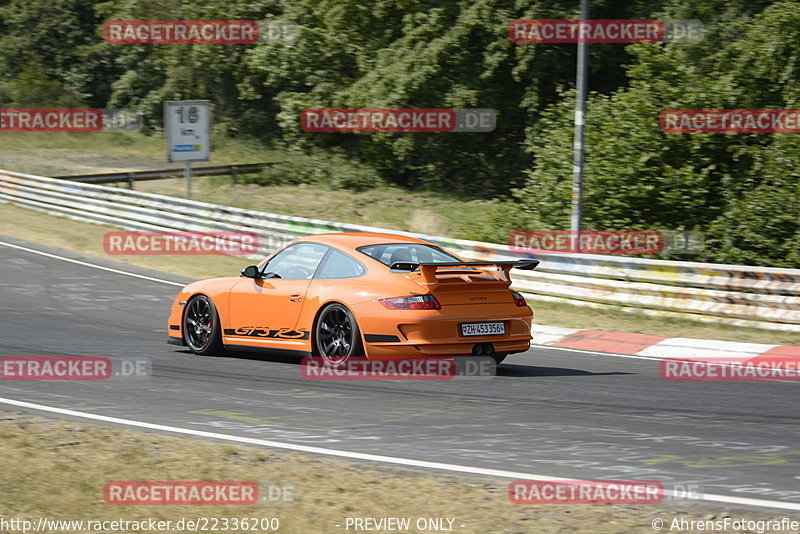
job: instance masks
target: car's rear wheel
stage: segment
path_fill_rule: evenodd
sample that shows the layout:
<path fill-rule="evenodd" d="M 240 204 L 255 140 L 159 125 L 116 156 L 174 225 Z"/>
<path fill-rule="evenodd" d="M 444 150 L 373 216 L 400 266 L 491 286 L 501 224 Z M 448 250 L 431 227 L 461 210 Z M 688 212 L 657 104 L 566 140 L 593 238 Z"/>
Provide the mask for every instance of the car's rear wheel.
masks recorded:
<path fill-rule="evenodd" d="M 362 355 L 362 347 L 360 331 L 352 312 L 346 307 L 340 304 L 331 304 L 323 309 L 318 318 L 315 327 L 315 355 L 320 357 L 331 366 L 340 366 L 349 360 Z"/>
<path fill-rule="evenodd" d="M 497 365 L 498 365 L 503 362 L 508 355 L 506 354 L 493 354 L 492 356 L 494 359 Z"/>
<path fill-rule="evenodd" d="M 221 329 L 218 313 L 211 299 L 203 295 L 199 295 L 189 300 L 184 314 L 183 325 L 183 334 L 186 344 L 195 354 L 202 355 L 218 354 L 222 352 Z"/>

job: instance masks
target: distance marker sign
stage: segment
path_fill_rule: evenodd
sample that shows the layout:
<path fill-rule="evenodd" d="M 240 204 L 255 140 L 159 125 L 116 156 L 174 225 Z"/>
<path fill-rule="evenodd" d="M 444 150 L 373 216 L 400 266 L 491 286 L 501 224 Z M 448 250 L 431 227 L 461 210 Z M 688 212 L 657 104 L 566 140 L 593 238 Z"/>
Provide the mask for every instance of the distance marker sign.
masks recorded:
<path fill-rule="evenodd" d="M 164 105 L 164 117 L 167 157 L 169 162 L 208 161 L 210 156 L 210 129 L 211 119 L 210 100 L 194 100 L 192 101 L 167 101 Z"/>

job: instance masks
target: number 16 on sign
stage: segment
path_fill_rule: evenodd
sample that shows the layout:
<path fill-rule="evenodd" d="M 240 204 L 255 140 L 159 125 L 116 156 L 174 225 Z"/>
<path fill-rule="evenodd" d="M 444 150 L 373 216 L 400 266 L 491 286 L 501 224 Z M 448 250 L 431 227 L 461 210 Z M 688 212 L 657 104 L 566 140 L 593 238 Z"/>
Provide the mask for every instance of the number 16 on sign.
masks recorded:
<path fill-rule="evenodd" d="M 210 137 L 211 119 L 210 100 L 192 100 L 190 101 L 167 101 L 164 105 L 164 123 L 166 143 L 167 158 L 169 162 L 184 162 L 185 166 L 186 188 L 186 197 L 191 198 L 192 161 L 208 161 L 210 157 Z"/>

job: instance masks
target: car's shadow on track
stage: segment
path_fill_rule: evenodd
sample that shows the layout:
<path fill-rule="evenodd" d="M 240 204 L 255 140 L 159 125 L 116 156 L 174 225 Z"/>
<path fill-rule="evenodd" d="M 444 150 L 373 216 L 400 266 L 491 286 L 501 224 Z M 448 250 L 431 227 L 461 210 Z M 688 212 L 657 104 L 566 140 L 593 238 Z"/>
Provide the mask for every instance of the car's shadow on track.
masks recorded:
<path fill-rule="evenodd" d="M 503 377 L 512 377 L 516 378 L 529 377 L 588 376 L 623 375 L 631 375 L 636 373 L 619 371 L 611 372 L 592 372 L 579 369 L 511 364 L 500 364 L 496 369 L 496 376 Z M 296 365 L 301 365 L 302 356 L 272 351 L 227 351 L 223 354 L 211 357 L 230 358 L 263 361 Z M 180 349 L 175 352 L 192 355 L 191 351 L 184 349 Z"/>
<path fill-rule="evenodd" d="M 208 356 L 195 356 L 202 358 L 229 358 L 250 360 L 267 361 L 280 363 L 301 364 L 302 357 L 294 355 L 263 351 L 227 351 L 224 353 Z M 193 356 L 193 353 L 187 349 L 178 349 L 174 351 L 189 356 Z"/>
<path fill-rule="evenodd" d="M 615 375 L 627 375 L 636 373 L 618 371 L 612 372 L 594 372 L 577 369 L 553 367 L 542 367 L 526 365 L 502 364 L 497 367 L 496 372 L 497 376 L 515 377 L 533 377 L 556 376 L 592 376 Z"/>

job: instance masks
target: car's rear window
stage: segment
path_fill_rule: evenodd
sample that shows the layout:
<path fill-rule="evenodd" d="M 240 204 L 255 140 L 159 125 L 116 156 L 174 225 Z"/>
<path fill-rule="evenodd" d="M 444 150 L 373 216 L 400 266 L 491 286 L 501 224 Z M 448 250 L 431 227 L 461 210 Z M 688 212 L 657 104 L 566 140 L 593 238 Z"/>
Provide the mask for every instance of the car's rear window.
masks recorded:
<path fill-rule="evenodd" d="M 415 243 L 391 243 L 389 244 L 368 245 L 357 248 L 358 251 L 375 259 L 388 266 L 398 262 L 409 262 L 420 263 L 424 262 L 443 263 L 461 261 L 456 256 L 452 255 L 437 247 L 431 245 Z"/>

